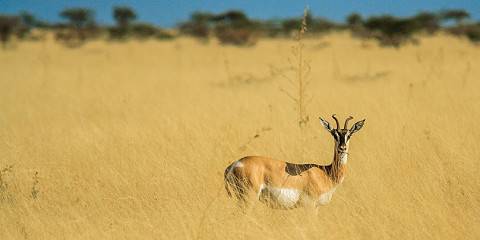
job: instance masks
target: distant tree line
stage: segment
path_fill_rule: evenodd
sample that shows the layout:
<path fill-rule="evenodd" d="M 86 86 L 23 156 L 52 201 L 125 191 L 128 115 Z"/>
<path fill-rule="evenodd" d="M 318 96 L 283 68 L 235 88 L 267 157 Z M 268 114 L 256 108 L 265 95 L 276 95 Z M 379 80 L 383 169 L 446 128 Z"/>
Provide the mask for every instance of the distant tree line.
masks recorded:
<path fill-rule="evenodd" d="M 189 35 L 205 41 L 213 37 L 217 38 L 222 44 L 247 45 L 253 45 L 260 37 L 289 37 L 298 31 L 302 21 L 301 17 L 284 19 L 260 20 L 251 19 L 244 12 L 237 10 L 232 10 L 217 14 L 206 12 L 194 12 L 188 20 L 178 24 L 176 34 L 151 24 L 137 21 L 138 14 L 131 8 L 127 6 L 117 6 L 112 9 L 112 17 L 115 21 L 115 26 L 100 26 L 95 20 L 95 12 L 87 8 L 69 8 L 62 11 L 58 14 L 65 21 L 58 23 L 51 23 L 40 20 L 28 12 L 23 12 L 15 16 L 0 15 L 0 40 L 4 48 L 13 36 L 19 39 L 34 39 L 31 29 L 47 29 L 55 32 L 55 39 L 70 46 L 78 46 L 88 40 L 106 36 L 109 40 L 144 39 L 168 39 L 180 35 Z M 355 37 L 366 39 L 377 39 L 381 45 L 398 47 L 413 40 L 415 34 L 433 34 L 439 31 L 447 32 L 456 36 L 465 37 L 474 42 L 480 42 L 480 22 L 475 23 L 469 20 L 470 15 L 467 11 L 459 9 L 453 9 L 436 12 L 422 12 L 410 17 L 396 17 L 389 15 L 364 17 L 354 12 L 346 18 L 345 23 L 338 23 L 308 14 L 307 22 L 308 32 L 312 36 L 332 31 L 345 30 L 350 30 Z"/>
<path fill-rule="evenodd" d="M 33 15 L 27 12 L 23 12 L 16 16 L 0 15 L 0 40 L 4 47 L 10 39 L 14 36 L 20 39 L 32 39 L 31 29 L 42 29 L 54 31 L 56 40 L 72 47 L 79 46 L 88 40 L 96 39 L 107 35 L 107 39 L 114 40 L 124 40 L 129 38 L 144 39 L 152 38 L 165 39 L 174 37 L 171 33 L 152 24 L 139 22 L 136 21 L 137 15 L 132 8 L 125 6 L 117 6 L 112 9 L 112 16 L 116 23 L 114 26 L 101 26 L 95 20 L 95 14 L 93 10 L 86 8 L 66 8 L 58 14 L 64 21 L 57 23 L 51 23 L 39 20 Z"/>
<path fill-rule="evenodd" d="M 388 15 L 378 16 L 374 16 L 364 19 L 359 14 L 355 13 L 348 16 L 346 20 L 347 27 L 349 28 L 354 36 L 362 38 L 373 38 L 378 40 L 382 45 L 389 46 L 399 46 L 412 40 L 414 35 L 420 33 L 429 34 L 433 34 L 441 30 L 456 36 L 465 36 L 473 42 L 480 42 L 480 23 L 467 23 L 466 20 L 470 18 L 469 13 L 464 10 L 446 10 L 435 13 L 429 12 L 421 12 L 414 16 L 401 18 Z"/>
<path fill-rule="evenodd" d="M 194 12 L 188 21 L 179 24 L 178 28 L 181 34 L 194 36 L 203 39 L 207 39 L 213 35 L 222 43 L 227 44 L 244 45 L 253 44 L 259 37 L 288 37 L 299 30 L 302 21 L 301 17 L 297 18 L 266 20 L 265 21 L 249 19 L 243 12 L 236 10 L 232 10 L 218 14 L 214 14 L 206 12 Z M 330 21 L 326 19 L 312 17 L 310 13 L 307 17 L 307 23 L 310 33 L 320 33 L 342 28 L 342 25 Z"/>

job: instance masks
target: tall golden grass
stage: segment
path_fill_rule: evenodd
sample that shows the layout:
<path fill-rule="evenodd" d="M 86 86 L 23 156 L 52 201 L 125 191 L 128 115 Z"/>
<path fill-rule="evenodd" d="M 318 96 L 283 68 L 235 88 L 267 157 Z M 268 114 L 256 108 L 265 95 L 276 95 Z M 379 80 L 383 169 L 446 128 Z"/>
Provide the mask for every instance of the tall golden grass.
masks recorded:
<path fill-rule="evenodd" d="M 409 45 L 398 49 L 380 48 L 373 42 L 362 42 L 350 38 L 348 33 L 337 33 L 320 38 L 302 40 L 311 65 L 309 93 L 313 98 L 306 113 L 313 118 L 304 131 L 298 131 L 298 119 L 290 99 L 280 90 L 288 85 L 287 81 L 269 70 L 287 68 L 293 40 L 263 40 L 251 48 L 221 46 L 214 42 L 203 44 L 190 39 L 161 42 L 154 41 L 118 43 L 91 42 L 79 49 L 69 49 L 50 41 L 17 44 L 16 48 L 0 52 L 0 239 L 478 239 L 480 235 L 480 147 L 480 80 L 480 48 L 464 40 L 443 36 L 421 38 L 421 45 Z M 328 117 L 333 113 L 367 119 L 364 128 L 350 142 L 349 173 L 329 205 L 320 208 L 318 216 L 304 209 L 274 210 L 257 203 L 247 214 L 243 214 L 223 190 L 223 170 L 231 162 L 245 155 L 264 155 L 292 162 L 330 163 L 333 152 L 333 139 L 316 121 L 318 116 Z M 250 80 L 228 85 L 229 76 L 248 74 Z M 228 74 L 224 69 L 228 60 Z"/>

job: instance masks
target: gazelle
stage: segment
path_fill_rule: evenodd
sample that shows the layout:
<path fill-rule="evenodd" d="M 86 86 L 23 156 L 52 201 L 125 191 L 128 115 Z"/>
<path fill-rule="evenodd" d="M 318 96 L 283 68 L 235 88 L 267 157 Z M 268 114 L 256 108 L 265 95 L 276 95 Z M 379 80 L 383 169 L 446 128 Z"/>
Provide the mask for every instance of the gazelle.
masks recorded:
<path fill-rule="evenodd" d="M 248 156 L 234 162 L 226 168 L 224 176 L 225 183 L 225 187 L 229 196 L 233 194 L 242 205 L 247 204 L 249 198 L 255 197 L 262 202 L 274 208 L 293 208 L 301 206 L 306 206 L 315 207 L 329 203 L 335 190 L 344 179 L 348 155 L 349 141 L 352 135 L 363 127 L 365 119 L 357 122 L 349 129 L 347 127 L 348 122 L 354 117 L 347 118 L 342 129 L 340 129 L 338 120 L 334 115 L 331 116 L 336 121 L 336 129 L 332 128 L 331 124 L 320 117 L 320 122 L 331 134 L 335 141 L 334 157 L 333 162 L 329 165 L 305 164 L 296 164 L 272 159 L 267 157 L 253 156 Z"/>

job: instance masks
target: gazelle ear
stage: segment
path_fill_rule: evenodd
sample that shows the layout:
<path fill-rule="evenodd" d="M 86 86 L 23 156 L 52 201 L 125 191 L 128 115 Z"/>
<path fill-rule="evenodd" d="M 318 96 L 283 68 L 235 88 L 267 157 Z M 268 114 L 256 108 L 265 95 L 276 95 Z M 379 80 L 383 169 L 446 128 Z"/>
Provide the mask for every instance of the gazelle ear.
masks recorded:
<path fill-rule="evenodd" d="M 330 133 L 333 129 L 329 123 L 329 122 L 325 120 L 320 117 L 321 118 L 319 118 L 322 125 L 323 125 Z"/>
<path fill-rule="evenodd" d="M 366 119 L 359 121 L 354 124 L 350 130 L 351 134 L 352 134 L 358 131 L 363 127 L 365 120 Z"/>

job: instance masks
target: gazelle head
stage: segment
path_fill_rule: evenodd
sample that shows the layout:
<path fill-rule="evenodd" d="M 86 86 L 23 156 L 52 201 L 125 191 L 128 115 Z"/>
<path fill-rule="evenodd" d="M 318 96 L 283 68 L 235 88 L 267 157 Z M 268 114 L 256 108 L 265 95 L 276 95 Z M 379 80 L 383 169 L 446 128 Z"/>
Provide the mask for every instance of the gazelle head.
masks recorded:
<path fill-rule="evenodd" d="M 330 132 L 333 137 L 335 141 L 335 149 L 337 154 L 343 154 L 348 152 L 349 141 L 352 135 L 363 127 L 365 120 L 366 119 L 356 122 L 349 130 L 347 125 L 349 121 L 353 119 L 351 116 L 346 119 L 344 125 L 343 129 L 340 129 L 340 125 L 338 120 L 334 113 L 332 116 L 336 123 L 336 129 L 332 128 L 329 122 L 321 118 L 320 119 L 322 125 Z"/>

